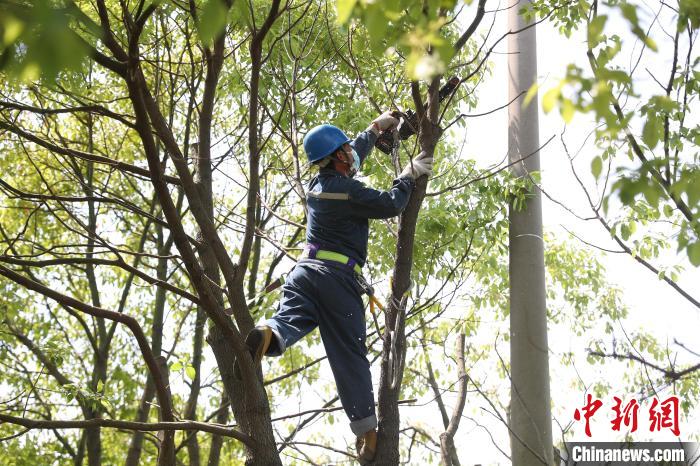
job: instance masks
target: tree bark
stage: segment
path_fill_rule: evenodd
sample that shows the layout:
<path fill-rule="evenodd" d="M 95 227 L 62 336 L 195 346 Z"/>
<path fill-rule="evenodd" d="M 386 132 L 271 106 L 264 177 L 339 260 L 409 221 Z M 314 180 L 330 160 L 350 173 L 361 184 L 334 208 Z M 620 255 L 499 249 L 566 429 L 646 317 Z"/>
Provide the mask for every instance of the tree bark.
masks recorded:
<path fill-rule="evenodd" d="M 511 386 L 510 416 L 512 463 L 517 466 L 553 464 L 548 357 L 547 322 L 541 192 L 533 183 L 522 210 L 517 210 L 512 203 L 509 207 L 510 232 L 509 241 Z M 524 96 L 537 79 L 536 30 L 534 26 L 508 37 L 509 97 L 513 101 L 509 107 L 509 161 L 514 164 L 511 169 L 516 176 L 525 177 L 540 170 L 538 114 L 537 95 L 525 106 Z M 508 14 L 510 30 L 521 30 L 526 26 L 525 19 L 519 14 L 522 4 L 517 8 L 511 8 Z M 526 155 L 526 160 L 516 163 Z"/>
<path fill-rule="evenodd" d="M 95 336 L 97 340 L 97 347 L 93 352 L 93 372 L 90 378 L 90 389 L 96 392 L 98 381 L 106 382 L 107 368 L 107 359 L 109 352 L 109 347 L 104 319 L 95 317 L 97 331 Z M 97 230 L 97 212 L 95 207 L 93 183 L 94 177 L 94 162 L 88 161 L 86 165 L 86 173 L 83 191 L 88 198 L 88 231 L 86 259 L 91 260 L 94 256 L 94 249 Z M 99 427 L 86 428 L 86 447 L 89 466 L 100 466 L 102 455 L 101 433 Z M 101 307 L 99 287 L 95 273 L 94 266 L 88 262 L 85 269 L 91 298 L 92 306 Z M 92 114 L 87 114 L 88 152 L 94 152 L 93 129 L 93 123 Z M 100 404 L 86 406 L 88 418 L 100 417 L 102 411 Z"/>
<path fill-rule="evenodd" d="M 207 466 L 219 466 L 224 437 L 220 435 L 214 435 L 213 434 L 209 451 Z M 216 417 L 216 422 L 219 424 L 224 425 L 228 422 L 229 416 L 229 410 L 228 406 L 229 402 L 225 392 L 222 395 L 219 411 Z"/>
<path fill-rule="evenodd" d="M 455 350 L 458 368 L 458 398 L 449 421 L 445 426 L 445 430 L 440 436 L 441 454 L 443 466 L 460 466 L 460 462 L 454 442 L 454 437 L 458 429 L 466 400 L 468 378 L 465 365 L 465 334 L 461 332 L 458 336 Z"/>
<path fill-rule="evenodd" d="M 162 348 L 163 325 L 164 311 L 166 299 L 166 294 L 165 289 L 157 287 L 155 296 L 153 320 L 151 334 L 151 344 L 152 350 L 155 355 L 160 355 Z M 147 376 L 146 384 L 138 407 L 136 419 L 137 422 L 147 422 L 152 400 L 155 395 L 155 386 L 150 373 Z M 145 432 L 139 431 L 135 431 L 131 438 L 126 460 L 124 466 L 139 466 Z M 156 224 L 156 238 L 159 256 L 166 256 L 172 242 L 163 240 L 163 226 Z M 159 280 L 167 281 L 168 271 L 166 257 L 159 257 L 156 267 L 156 275 Z"/>
<path fill-rule="evenodd" d="M 400 217 L 395 261 L 392 278 L 393 283 L 390 301 L 386 315 L 386 324 L 383 342 L 378 402 L 378 418 L 379 424 L 377 453 L 374 465 L 398 465 L 400 461 L 399 450 L 399 441 L 400 419 L 398 402 L 403 374 L 406 349 L 405 332 L 405 320 L 401 319 L 397 327 L 397 319 L 406 309 L 399 309 L 398 303 L 405 303 L 404 298 L 410 287 L 416 225 L 422 202 L 425 196 L 428 178 L 424 176 L 416 180 L 416 185 L 406 208 Z M 418 135 L 420 150 L 433 157 L 437 143 L 442 134 L 439 124 L 439 87 L 441 76 L 434 77 L 429 85 L 427 107 L 423 102 L 418 82 L 412 82 L 411 89 L 413 100 L 420 124 Z M 453 45 L 457 54 L 475 32 L 484 15 L 486 0 L 479 0 L 475 17 L 465 31 Z M 388 373 L 389 354 L 392 342 L 389 337 L 389 330 L 394 328 L 396 353 L 401 361 L 394 389 L 391 382 L 392 374 Z"/>
<path fill-rule="evenodd" d="M 213 222 L 212 172 L 209 143 L 209 125 L 202 126 L 200 118 L 200 144 L 194 145 L 197 149 L 193 153 L 195 160 L 195 182 L 199 189 L 201 198 L 207 213 Z M 193 340 L 193 354 L 192 365 L 195 370 L 195 376 L 191 384 L 190 394 L 187 401 L 185 412 L 185 419 L 196 420 L 196 410 L 201 384 L 201 367 L 204 333 L 204 327 L 206 323 L 206 311 L 202 306 L 198 306 L 195 321 L 195 326 Z M 201 231 L 198 231 L 197 238 L 199 243 L 198 254 L 206 275 L 211 282 L 218 285 L 220 281 L 218 266 L 212 250 L 208 247 Z M 186 443 L 190 462 L 190 466 L 200 466 L 199 444 L 195 435 L 190 435 Z M 219 303 L 223 305 L 223 296 L 219 291 L 215 291 L 215 297 Z"/>
<path fill-rule="evenodd" d="M 418 214 L 425 195 L 428 179 L 426 175 L 416 180 L 416 185 L 406 208 L 400 217 L 395 264 L 392 277 L 391 301 L 386 313 L 386 328 L 383 337 L 380 383 L 378 402 L 378 419 L 379 423 L 377 455 L 374 464 L 379 465 L 399 465 L 399 440 L 400 418 L 398 403 L 404 369 L 403 364 L 406 351 L 405 330 L 405 319 L 399 317 L 405 312 L 406 296 L 410 288 L 413 259 L 413 250 Z M 420 95 L 417 91 L 417 85 L 414 86 L 414 100 L 421 123 L 419 138 L 421 150 L 432 156 L 441 132 L 437 125 L 439 106 L 437 98 L 440 80 L 438 76 L 431 82 L 428 93 L 429 103 L 427 109 L 423 109 Z M 395 351 L 401 364 L 395 375 L 389 372 L 389 359 L 392 343 L 389 333 L 390 329 L 394 329 L 394 338 Z M 392 389 L 392 378 L 396 378 L 396 383 Z"/>

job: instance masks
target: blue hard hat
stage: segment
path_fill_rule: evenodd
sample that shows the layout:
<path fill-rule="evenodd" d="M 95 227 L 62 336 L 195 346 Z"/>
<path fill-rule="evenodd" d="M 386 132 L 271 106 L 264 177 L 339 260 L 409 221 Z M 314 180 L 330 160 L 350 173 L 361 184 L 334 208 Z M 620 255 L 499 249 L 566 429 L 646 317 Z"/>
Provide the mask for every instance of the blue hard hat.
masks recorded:
<path fill-rule="evenodd" d="M 304 149 L 307 155 L 309 162 L 316 162 L 331 154 L 342 145 L 351 141 L 344 132 L 335 126 L 328 124 L 324 124 L 312 128 L 305 136 L 303 141 Z"/>

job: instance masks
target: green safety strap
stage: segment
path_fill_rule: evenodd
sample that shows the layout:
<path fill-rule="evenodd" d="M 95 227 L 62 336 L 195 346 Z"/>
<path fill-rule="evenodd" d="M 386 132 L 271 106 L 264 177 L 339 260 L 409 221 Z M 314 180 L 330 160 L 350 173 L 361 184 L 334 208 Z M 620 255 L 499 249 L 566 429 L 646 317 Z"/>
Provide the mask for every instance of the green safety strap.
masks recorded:
<path fill-rule="evenodd" d="M 325 250 L 317 250 L 314 258 L 321 260 L 327 260 L 341 263 L 346 265 L 350 263 L 351 259 L 347 256 L 336 252 Z M 247 304 L 249 308 L 254 308 L 256 302 L 260 300 L 262 297 L 280 287 L 285 283 L 285 275 L 281 276 L 272 282 L 261 292 L 259 294 L 248 300 Z M 355 263 L 353 267 L 354 272 L 361 276 L 362 273 L 362 269 L 359 264 Z M 309 250 L 306 248 L 299 259 L 308 258 Z M 232 309 L 226 309 L 225 311 L 228 315 L 232 315 Z M 377 300 L 378 307 L 383 310 L 383 306 Z"/>
<path fill-rule="evenodd" d="M 336 252 L 325 250 L 318 250 L 315 255 L 315 258 L 321 260 L 327 260 L 337 262 L 344 264 L 348 264 L 351 259 L 347 256 Z M 356 273 L 361 274 L 363 269 L 356 263 L 353 268 Z M 308 250 L 305 250 L 301 257 L 302 258 L 308 258 Z"/>

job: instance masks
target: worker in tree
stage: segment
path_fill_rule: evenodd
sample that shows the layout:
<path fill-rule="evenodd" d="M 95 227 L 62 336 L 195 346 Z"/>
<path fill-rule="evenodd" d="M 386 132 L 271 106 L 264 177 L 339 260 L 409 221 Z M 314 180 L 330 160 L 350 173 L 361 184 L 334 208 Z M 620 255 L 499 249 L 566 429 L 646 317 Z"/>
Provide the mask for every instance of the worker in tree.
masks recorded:
<path fill-rule="evenodd" d="M 306 134 L 303 143 L 308 160 L 319 167 L 319 174 L 309 183 L 307 195 L 308 219 L 306 238 L 307 243 L 301 258 L 286 279 L 280 304 L 274 316 L 252 330 L 246 337 L 246 344 L 257 365 L 263 355 L 277 356 L 318 326 L 336 383 L 341 403 L 350 421 L 350 426 L 357 439 L 358 459 L 362 465 L 374 459 L 377 442 L 375 404 L 366 345 L 366 329 L 361 287 L 357 279 L 366 261 L 370 219 L 382 219 L 398 216 L 407 205 L 416 178 L 432 173 L 432 158 L 422 153 L 405 168 L 388 191 L 374 190 L 353 178 L 372 148 L 380 131 L 395 130 L 400 122 L 387 111 L 373 121 L 369 127 L 354 140 L 349 139 L 338 127 L 326 124 L 315 127 Z"/>

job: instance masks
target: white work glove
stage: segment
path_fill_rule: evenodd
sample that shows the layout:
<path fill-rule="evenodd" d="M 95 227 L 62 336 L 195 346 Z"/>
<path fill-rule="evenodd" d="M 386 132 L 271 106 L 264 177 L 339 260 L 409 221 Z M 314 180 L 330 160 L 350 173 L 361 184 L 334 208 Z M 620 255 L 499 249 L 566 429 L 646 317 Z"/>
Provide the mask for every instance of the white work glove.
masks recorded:
<path fill-rule="evenodd" d="M 433 157 L 428 155 L 426 152 L 422 151 L 418 156 L 414 158 L 412 162 L 407 165 L 398 177 L 405 177 L 407 176 L 416 179 L 423 175 L 429 175 L 432 173 L 433 163 Z"/>
<path fill-rule="evenodd" d="M 369 128 L 377 134 L 380 132 L 387 130 L 395 130 L 399 124 L 399 120 L 393 116 L 391 111 L 386 111 L 374 120 L 371 124 Z"/>

